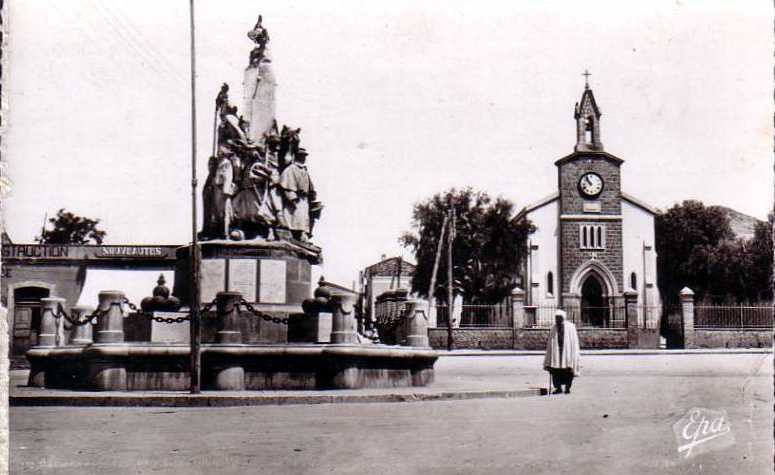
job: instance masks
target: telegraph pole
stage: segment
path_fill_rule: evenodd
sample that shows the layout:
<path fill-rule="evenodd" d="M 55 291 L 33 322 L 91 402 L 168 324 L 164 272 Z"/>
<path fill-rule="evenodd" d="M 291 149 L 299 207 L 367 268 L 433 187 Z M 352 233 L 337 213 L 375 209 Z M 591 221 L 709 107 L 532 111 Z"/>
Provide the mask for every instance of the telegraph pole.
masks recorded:
<path fill-rule="evenodd" d="M 200 321 L 200 284 L 199 271 L 200 257 L 197 233 L 197 185 L 196 164 L 197 154 L 196 131 L 196 99 L 195 76 L 195 49 L 194 0 L 190 0 L 190 49 L 191 71 L 191 169 L 192 173 L 191 182 L 192 204 L 192 244 L 190 250 L 191 284 L 190 293 L 190 394 L 198 394 L 201 390 L 200 376 L 201 372 L 201 361 L 200 346 L 201 342 Z"/>
<path fill-rule="evenodd" d="M 445 235 L 448 219 L 448 215 L 445 214 L 441 228 L 436 250 L 430 283 L 428 294 L 428 315 L 431 316 L 431 306 L 435 305 L 435 293 L 437 273 L 441 255 L 442 248 L 444 243 Z"/>
<path fill-rule="evenodd" d="M 452 322 L 454 310 L 453 274 L 452 253 L 453 243 L 455 236 L 455 232 L 456 218 L 454 206 L 452 206 L 449 212 L 450 216 L 448 224 L 449 228 L 448 236 L 447 259 L 448 297 L 447 295 L 448 304 L 447 335 L 448 333 L 447 346 L 448 351 L 451 351 L 454 345 L 453 338 L 453 329 Z"/>

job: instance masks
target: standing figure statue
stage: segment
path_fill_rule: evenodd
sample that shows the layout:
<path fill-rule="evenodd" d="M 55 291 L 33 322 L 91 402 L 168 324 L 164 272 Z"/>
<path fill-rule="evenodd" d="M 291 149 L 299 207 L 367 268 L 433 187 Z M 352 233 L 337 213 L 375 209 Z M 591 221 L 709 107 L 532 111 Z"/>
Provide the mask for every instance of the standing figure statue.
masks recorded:
<path fill-rule="evenodd" d="M 209 173 L 203 189 L 204 223 L 201 235 L 205 239 L 221 239 L 230 237 L 234 220 L 233 199 L 241 184 L 244 167 L 251 155 L 258 153 L 258 148 L 244 133 L 244 123 L 237 115 L 237 107 L 230 104 L 228 96 L 228 85 L 224 83 L 216 99 L 216 118 L 220 118 L 220 124 L 216 127 L 215 152 L 208 165 Z"/>
<path fill-rule="evenodd" d="M 294 155 L 293 160 L 282 172 L 279 185 L 283 202 L 282 213 L 280 224 L 289 230 L 293 238 L 302 241 L 307 241 L 311 238 L 312 226 L 311 203 L 317 203 L 315 190 L 306 166 L 307 151 L 300 147 Z"/>
<path fill-rule="evenodd" d="M 203 188 L 203 202 L 204 220 L 201 238 L 219 239 L 226 238 L 229 234 L 233 213 L 231 199 L 235 192 L 234 177 L 234 168 L 231 159 L 223 155 L 210 157 L 208 165 L 209 173 Z"/>

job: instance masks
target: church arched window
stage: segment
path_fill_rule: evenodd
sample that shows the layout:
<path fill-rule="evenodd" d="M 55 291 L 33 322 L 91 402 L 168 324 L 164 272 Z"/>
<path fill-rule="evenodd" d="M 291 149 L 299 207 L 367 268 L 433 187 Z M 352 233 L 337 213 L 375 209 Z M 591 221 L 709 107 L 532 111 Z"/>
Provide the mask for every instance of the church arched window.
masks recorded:
<path fill-rule="evenodd" d="M 550 270 L 547 274 L 546 287 L 547 296 L 553 296 L 554 292 L 554 281 L 553 274 Z"/>
<path fill-rule="evenodd" d="M 637 276 L 635 272 L 632 272 L 630 276 L 630 285 L 631 289 L 636 290 L 637 290 Z"/>

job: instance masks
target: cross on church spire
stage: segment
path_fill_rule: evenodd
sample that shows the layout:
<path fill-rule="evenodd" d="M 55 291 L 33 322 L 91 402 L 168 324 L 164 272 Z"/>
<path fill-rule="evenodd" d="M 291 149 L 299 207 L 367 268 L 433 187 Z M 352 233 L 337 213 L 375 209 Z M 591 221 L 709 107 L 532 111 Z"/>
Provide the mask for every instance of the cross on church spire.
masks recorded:
<path fill-rule="evenodd" d="M 589 89 L 589 76 L 591 76 L 591 75 L 586 68 L 585 71 L 582 75 L 585 76 L 585 89 Z"/>

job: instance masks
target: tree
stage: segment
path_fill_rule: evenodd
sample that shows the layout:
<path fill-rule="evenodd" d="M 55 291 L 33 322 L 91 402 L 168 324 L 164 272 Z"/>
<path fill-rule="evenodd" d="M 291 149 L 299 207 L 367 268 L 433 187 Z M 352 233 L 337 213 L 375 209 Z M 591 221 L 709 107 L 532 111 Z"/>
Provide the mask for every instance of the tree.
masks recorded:
<path fill-rule="evenodd" d="M 746 244 L 750 262 L 749 271 L 751 294 L 751 302 L 764 301 L 770 301 L 773 297 L 773 224 L 774 218 L 773 213 L 769 213 L 767 222 L 759 222 L 755 225 L 753 238 Z"/>
<path fill-rule="evenodd" d="M 94 220 L 87 218 L 78 216 L 61 208 L 57 213 L 56 217 L 47 219 L 54 229 L 43 229 L 41 236 L 36 237 L 36 241 L 42 244 L 74 244 L 78 245 L 87 244 L 93 242 L 101 245 L 107 232 L 97 229 L 100 220 Z"/>
<path fill-rule="evenodd" d="M 772 260 L 772 215 L 768 223 L 760 222 L 756 224 L 754 237 L 750 239 L 736 238 L 731 228 L 727 211 L 720 207 L 704 206 L 701 202 L 689 200 L 674 206 L 656 218 L 656 249 L 658 253 L 657 265 L 660 291 L 666 300 L 674 299 L 685 285 L 694 291 L 696 300 L 717 303 L 754 303 L 771 298 Z"/>
<path fill-rule="evenodd" d="M 683 287 L 688 286 L 694 291 L 697 299 L 701 299 L 709 291 L 713 274 L 711 269 L 715 251 L 723 240 L 734 240 L 727 213 L 719 207 L 705 207 L 700 201 L 688 200 L 681 204 L 677 204 L 664 213 L 657 216 L 655 220 L 655 244 L 658 255 L 657 264 L 660 290 L 664 298 L 670 299 L 677 295 Z"/>
<path fill-rule="evenodd" d="M 526 253 L 527 236 L 536 229 L 528 220 L 513 221 L 514 205 L 507 200 L 499 198 L 494 201 L 484 192 L 474 191 L 470 188 L 459 190 L 453 188 L 414 205 L 412 217 L 412 231 L 404 233 L 399 240 L 403 245 L 412 249 L 415 255 L 417 267 L 412 278 L 412 290 L 425 298 L 428 294 L 435 255 L 443 221 L 450 206 L 454 206 L 456 213 L 456 235 L 453 247 L 453 268 L 455 293 L 464 295 L 468 303 L 493 304 L 508 296 L 514 287 L 514 276 Z M 446 259 L 441 259 L 437 273 L 439 285 L 433 293 L 439 301 L 446 301 Z"/>

